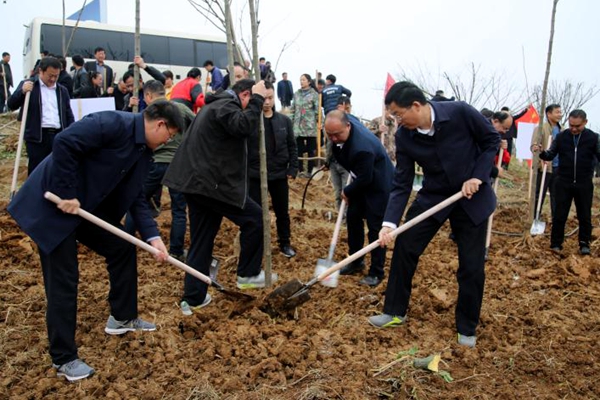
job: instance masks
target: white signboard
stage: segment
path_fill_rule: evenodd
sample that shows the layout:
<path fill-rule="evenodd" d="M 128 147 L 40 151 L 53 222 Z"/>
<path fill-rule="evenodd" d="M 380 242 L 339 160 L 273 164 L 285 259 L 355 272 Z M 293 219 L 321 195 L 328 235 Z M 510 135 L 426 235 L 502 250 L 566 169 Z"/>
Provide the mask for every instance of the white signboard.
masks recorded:
<path fill-rule="evenodd" d="M 533 136 L 533 132 L 537 124 L 520 122 L 519 121 L 517 130 L 516 147 L 516 155 L 518 159 L 532 159 L 532 154 L 530 150 L 531 142 Z"/>
<path fill-rule="evenodd" d="M 115 110 L 115 99 L 112 97 L 102 97 L 100 98 L 76 99 L 71 99 L 70 103 L 74 115 L 75 121 L 82 119 L 85 115 L 96 112 L 103 111 Z"/>

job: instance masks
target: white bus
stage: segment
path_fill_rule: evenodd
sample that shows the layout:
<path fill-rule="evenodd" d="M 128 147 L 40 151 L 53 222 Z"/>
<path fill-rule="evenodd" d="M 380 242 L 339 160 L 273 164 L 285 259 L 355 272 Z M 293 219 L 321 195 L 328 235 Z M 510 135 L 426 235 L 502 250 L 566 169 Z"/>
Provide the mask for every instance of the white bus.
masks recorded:
<path fill-rule="evenodd" d="M 212 60 L 215 66 L 224 69 L 227 64 L 227 49 L 225 37 L 187 34 L 142 29 L 140 42 L 141 46 L 141 55 L 146 63 L 162 71 L 169 70 L 173 72 L 175 82 L 186 77 L 189 70 L 194 66 L 202 69 L 202 85 L 204 86 L 207 73 L 202 67 L 205 60 Z M 106 63 L 114 70 L 116 82 L 121 78 L 134 59 L 134 28 L 93 22 L 80 22 L 74 33 L 68 52 L 70 56 L 78 54 L 88 61 L 94 59 L 94 48 L 103 47 L 106 53 Z M 42 51 L 57 55 L 62 55 L 62 21 L 57 19 L 35 18 L 26 29 L 23 53 L 23 73 L 27 79 Z M 76 22 L 67 20 L 65 26 L 66 44 L 68 42 Z M 72 64 L 71 58 L 67 57 L 67 71 Z M 142 72 L 143 77 L 148 77 Z"/>

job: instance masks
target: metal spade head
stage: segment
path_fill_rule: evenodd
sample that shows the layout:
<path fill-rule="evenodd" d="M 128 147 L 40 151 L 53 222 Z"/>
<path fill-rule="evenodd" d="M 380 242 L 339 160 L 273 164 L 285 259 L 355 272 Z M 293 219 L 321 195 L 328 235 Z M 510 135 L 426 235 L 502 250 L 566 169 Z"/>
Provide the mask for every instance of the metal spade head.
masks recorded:
<path fill-rule="evenodd" d="M 297 279 L 294 279 L 276 289 L 266 297 L 264 302 L 260 309 L 272 317 L 275 317 L 292 313 L 296 307 L 308 301 L 310 297 L 307 286 Z"/>

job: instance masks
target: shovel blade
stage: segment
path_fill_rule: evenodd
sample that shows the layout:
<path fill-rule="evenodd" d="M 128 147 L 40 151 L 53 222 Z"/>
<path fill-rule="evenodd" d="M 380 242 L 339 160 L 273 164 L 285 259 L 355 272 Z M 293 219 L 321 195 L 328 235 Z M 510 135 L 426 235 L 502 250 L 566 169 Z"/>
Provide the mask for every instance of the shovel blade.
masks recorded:
<path fill-rule="evenodd" d="M 294 310 L 294 308 L 306 302 L 310 299 L 310 295 L 307 291 L 292 299 L 289 298 L 301 291 L 305 285 L 297 279 L 294 279 L 276 289 L 266 297 L 264 302 L 260 309 L 272 317 L 288 314 Z"/>
<path fill-rule="evenodd" d="M 538 220 L 537 219 L 533 221 L 530 231 L 531 236 L 541 235 L 544 233 L 546 224 L 544 221 Z"/>

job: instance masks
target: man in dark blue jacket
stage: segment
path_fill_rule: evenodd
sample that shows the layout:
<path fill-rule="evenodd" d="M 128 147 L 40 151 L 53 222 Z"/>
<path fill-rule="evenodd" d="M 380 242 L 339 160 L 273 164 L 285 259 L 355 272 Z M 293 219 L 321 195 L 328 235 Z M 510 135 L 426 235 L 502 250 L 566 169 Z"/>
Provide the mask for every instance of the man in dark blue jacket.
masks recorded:
<path fill-rule="evenodd" d="M 282 80 L 279 81 L 277 85 L 277 95 L 281 103 L 282 108 L 290 108 L 292 100 L 294 95 L 292 82 L 288 79 L 288 75 L 286 71 L 282 75 Z"/>
<path fill-rule="evenodd" d="M 322 105 L 326 116 L 332 110 L 336 109 L 338 100 L 340 96 L 344 95 L 350 98 L 352 94 L 350 90 L 341 85 L 336 85 L 336 78 L 334 74 L 329 74 L 326 78 L 326 85 L 321 92 L 322 96 Z"/>
<path fill-rule="evenodd" d="M 540 159 L 551 162 L 557 154 L 561 163 L 554 184 L 554 190 L 556 197 L 551 236 L 551 249 L 557 253 L 561 251 L 564 240 L 564 229 L 571 206 L 574 200 L 579 224 L 579 242 L 580 254 L 589 256 L 592 227 L 591 216 L 591 209 L 593 197 L 593 180 L 594 168 L 596 161 L 600 161 L 600 141 L 596 133 L 586 128 L 587 116 L 583 110 L 578 109 L 570 112 L 569 117 L 569 128 L 561 132 L 552 143 L 550 149 L 540 153 Z M 536 144 L 532 146 L 532 150 L 541 151 L 540 145 Z"/>
<path fill-rule="evenodd" d="M 296 252 L 291 245 L 291 232 L 289 212 L 289 189 L 288 178 L 295 179 L 298 172 L 298 158 L 296 141 L 294 135 L 292 121 L 286 116 L 274 111 L 274 88 L 271 82 L 265 81 L 266 93 L 263 106 L 268 182 L 268 189 L 275 214 L 279 245 L 284 256 L 290 258 L 295 256 Z M 248 157 L 249 197 L 261 205 L 259 141 L 258 135 L 252 135 L 248 141 Z"/>
<path fill-rule="evenodd" d="M 371 324 L 380 328 L 402 325 L 408 309 L 413 277 L 420 256 L 443 223 L 449 218 L 458 245 L 459 265 L 457 275 L 459 290 L 455 316 L 459 343 L 474 348 L 476 341 L 475 331 L 479 320 L 485 280 L 484 266 L 487 219 L 496 207 L 496 198 L 490 183 L 491 168 L 500 143 L 499 134 L 493 127 L 477 110 L 463 102 L 427 102 L 421 89 L 409 82 L 399 82 L 392 86 L 385 98 L 386 105 L 401 127 L 396 134 L 397 163 L 393 186 L 379 238 L 382 246 L 391 243 L 390 232 L 399 225 L 412 190 L 416 162 L 422 167 L 424 175 L 423 186 L 407 212 L 406 221 L 411 219 L 461 190 L 466 197 L 416 225 L 399 236 L 396 240 L 382 314 L 368 318 Z"/>
<path fill-rule="evenodd" d="M 340 110 L 333 110 L 327 116 L 325 122 L 325 129 L 329 138 L 333 143 L 333 154 L 338 163 L 351 173 L 353 179 L 351 183 L 343 188 L 341 196 L 348 203 L 347 220 L 349 253 L 353 254 L 364 246 L 364 220 L 366 220 L 368 229 L 368 238 L 370 242 L 377 240 L 379 230 L 382 224 L 393 177 L 393 166 L 384 148 L 374 135 L 356 118 Z M 371 252 L 371 265 L 368 275 L 358 283 L 374 287 L 380 284 L 384 276 L 385 248 L 379 248 Z M 352 274 L 362 271 L 365 261 L 361 258 L 341 270 L 340 274 Z"/>
<path fill-rule="evenodd" d="M 80 207 L 91 212 L 114 226 L 121 227 L 121 219 L 129 209 L 143 238 L 160 251 L 157 259 L 164 261 L 168 255 L 143 195 L 142 187 L 150 165 L 153 149 L 166 142 L 181 129 L 180 115 L 175 105 L 164 102 L 157 102 L 148 107 L 142 115 L 113 111 L 90 114 L 56 136 L 53 153 L 43 161 L 27 180 L 8 207 L 9 212 L 19 225 L 38 245 L 44 280 L 47 302 L 46 314 L 50 354 L 59 376 L 64 376 L 71 381 L 86 378 L 95 371 L 79 358 L 75 341 L 78 279 L 77 242 L 88 246 L 106 259 L 110 282 L 109 302 L 111 313 L 105 328 L 106 334 L 117 335 L 136 330 L 154 331 L 155 325 L 138 318 L 137 299 L 137 267 L 135 246 L 75 215 Z M 58 206 L 43 197 L 47 190 L 62 198 Z"/>
<path fill-rule="evenodd" d="M 26 93 L 31 92 L 28 111 L 26 118 L 24 138 L 28 156 L 28 174 L 30 175 L 39 163 L 52 151 L 52 147 L 55 136 L 74 122 L 74 118 L 70 103 L 70 99 L 68 89 L 57 83 L 61 70 L 61 64 L 59 60 L 53 57 L 45 57 L 40 61 L 39 76 L 30 80 L 25 80 L 20 83 L 15 91 L 10 97 L 7 104 L 10 110 L 21 108 L 18 119 L 23 122 L 23 112 Z"/>

